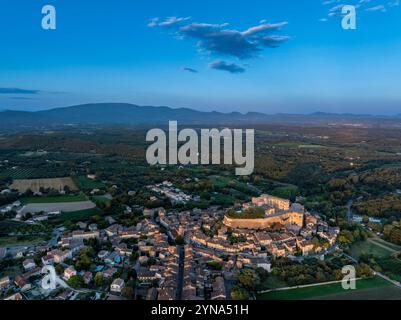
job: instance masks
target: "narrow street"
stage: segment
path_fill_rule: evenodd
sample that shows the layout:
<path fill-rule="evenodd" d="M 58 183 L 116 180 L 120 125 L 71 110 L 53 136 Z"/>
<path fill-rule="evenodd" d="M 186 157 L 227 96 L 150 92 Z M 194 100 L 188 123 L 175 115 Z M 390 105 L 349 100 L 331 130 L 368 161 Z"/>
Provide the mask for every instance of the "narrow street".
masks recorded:
<path fill-rule="evenodd" d="M 176 299 L 178 300 L 182 300 L 182 296 L 184 277 L 184 272 L 185 254 L 185 250 L 183 245 L 179 245 L 181 246 L 177 246 L 177 248 L 179 255 L 178 273 L 177 278 L 178 276 L 177 282 L 177 286 Z"/>

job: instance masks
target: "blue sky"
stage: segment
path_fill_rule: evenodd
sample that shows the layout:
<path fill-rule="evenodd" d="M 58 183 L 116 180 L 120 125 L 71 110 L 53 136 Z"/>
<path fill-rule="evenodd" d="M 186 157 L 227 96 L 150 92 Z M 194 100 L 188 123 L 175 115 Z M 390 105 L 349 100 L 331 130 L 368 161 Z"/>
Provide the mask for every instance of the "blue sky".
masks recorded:
<path fill-rule="evenodd" d="M 316 111 L 385 114 L 401 113 L 401 26 L 401 8 L 398 0 L 212 0 L 123 0 L 101 1 L 54 0 L 52 1 L 0 0 L 0 109 L 34 110 L 92 102 L 126 102 L 142 105 L 165 105 L 173 107 L 187 107 L 202 110 L 278 113 L 307 113 Z M 334 8 L 344 4 L 357 4 L 357 30 L 344 30 Z M 57 12 L 57 30 L 45 30 L 41 29 L 42 7 L 47 4 L 55 5 Z"/>

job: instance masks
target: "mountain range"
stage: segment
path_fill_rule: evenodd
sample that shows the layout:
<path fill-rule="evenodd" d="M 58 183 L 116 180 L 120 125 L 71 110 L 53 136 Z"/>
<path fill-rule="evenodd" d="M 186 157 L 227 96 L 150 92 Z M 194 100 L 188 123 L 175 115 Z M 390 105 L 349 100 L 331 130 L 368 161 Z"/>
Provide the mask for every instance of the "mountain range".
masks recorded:
<path fill-rule="evenodd" d="M 5 129 L 10 128 L 14 129 L 61 126 L 66 125 L 139 125 L 143 126 L 158 125 L 165 125 L 170 121 L 176 121 L 180 124 L 204 125 L 231 124 L 258 124 L 269 123 L 292 124 L 329 125 L 374 126 L 401 127 L 401 116 L 382 116 L 326 113 L 319 112 L 311 114 L 278 114 L 270 115 L 262 113 L 251 112 L 244 114 L 237 112 L 227 113 L 215 112 L 204 112 L 186 108 L 179 108 L 144 106 L 120 103 L 97 103 L 58 108 L 36 112 L 4 110 L 0 112 L 0 126 Z"/>

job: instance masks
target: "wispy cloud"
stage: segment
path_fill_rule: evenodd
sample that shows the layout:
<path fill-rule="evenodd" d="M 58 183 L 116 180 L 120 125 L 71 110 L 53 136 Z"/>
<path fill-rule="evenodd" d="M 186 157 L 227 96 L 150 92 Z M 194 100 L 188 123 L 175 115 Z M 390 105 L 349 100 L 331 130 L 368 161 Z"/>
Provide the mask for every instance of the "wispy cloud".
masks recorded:
<path fill-rule="evenodd" d="M 38 94 L 42 91 L 38 90 L 34 90 L 18 88 L 0 88 L 0 94 Z"/>
<path fill-rule="evenodd" d="M 216 61 L 209 64 L 209 68 L 222 71 L 227 71 L 227 72 L 235 74 L 242 73 L 246 71 L 246 69 L 234 63 L 233 63 L 220 60 L 218 61 Z"/>
<path fill-rule="evenodd" d="M 390 1 L 387 3 L 388 7 L 393 8 L 391 7 L 396 7 L 400 5 L 400 0 L 392 0 L 394 1 Z"/>
<path fill-rule="evenodd" d="M 199 51 L 213 56 L 227 56 L 242 60 L 255 58 L 260 56 L 264 49 L 269 48 L 276 48 L 291 38 L 278 34 L 284 26 L 285 27 L 289 22 L 282 22 L 270 24 L 263 20 L 258 25 L 252 26 L 245 30 L 237 30 L 229 27 L 229 23 L 216 24 L 191 22 L 189 17 L 184 18 L 176 17 L 170 17 L 163 20 L 159 18 L 153 18 L 147 26 L 166 28 L 173 31 L 174 38 L 183 39 L 191 39 L 197 41 L 197 47 Z"/>
<path fill-rule="evenodd" d="M 9 99 L 16 100 L 33 100 L 36 98 L 22 96 L 18 96 L 16 97 L 12 97 Z"/>
<path fill-rule="evenodd" d="M 324 22 L 328 21 L 328 18 L 337 17 L 343 17 L 342 8 L 346 5 L 352 5 L 358 10 L 368 12 L 387 12 L 391 8 L 396 7 L 400 5 L 400 0 L 349 0 L 342 2 L 345 0 L 327 0 L 322 2 L 323 5 L 328 7 L 327 16 L 318 20 Z"/>
<path fill-rule="evenodd" d="M 364 10 L 367 11 L 372 11 L 370 12 L 377 11 L 386 12 L 386 8 L 385 5 L 376 5 L 378 6 L 369 7 Z"/>
<path fill-rule="evenodd" d="M 198 70 L 188 67 L 183 67 L 182 70 L 185 71 L 192 73 L 198 73 Z"/>
<path fill-rule="evenodd" d="M 167 17 L 166 19 L 162 20 L 159 19 L 161 18 L 152 18 L 148 24 L 149 27 L 173 27 L 191 19 L 191 17 Z"/>

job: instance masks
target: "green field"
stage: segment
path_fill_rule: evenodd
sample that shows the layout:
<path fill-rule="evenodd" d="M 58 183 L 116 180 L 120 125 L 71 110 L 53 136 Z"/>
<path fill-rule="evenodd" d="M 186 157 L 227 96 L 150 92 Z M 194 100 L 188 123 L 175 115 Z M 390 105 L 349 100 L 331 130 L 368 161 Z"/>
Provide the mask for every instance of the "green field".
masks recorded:
<path fill-rule="evenodd" d="M 372 255 L 374 263 L 370 266 L 375 267 L 379 266 L 381 268 L 379 270 L 387 276 L 396 281 L 401 281 L 401 259 L 393 257 L 393 255 L 399 248 L 399 246 L 389 243 L 381 239 L 375 239 L 370 239 L 367 241 L 363 241 L 353 244 L 350 250 L 350 254 L 356 258 L 358 258 L 364 255 Z"/>
<path fill-rule="evenodd" d="M 384 258 L 388 257 L 393 253 L 389 250 L 386 250 L 386 249 L 373 243 L 366 241 L 361 241 L 351 245 L 353 246 L 349 249 L 350 253 L 353 257 L 358 258 L 363 255 L 372 255 L 379 258 Z"/>
<path fill-rule="evenodd" d="M 86 196 L 82 194 L 78 194 L 80 195 L 65 195 L 61 196 L 35 197 L 31 197 L 23 198 L 21 199 L 24 204 L 46 203 L 54 203 L 75 202 L 86 201 L 88 200 Z"/>
<path fill-rule="evenodd" d="M 94 209 L 90 209 L 72 212 L 64 213 L 51 219 L 52 223 L 62 223 L 68 221 L 76 222 L 80 220 L 84 220 L 89 218 L 95 215 L 97 215 L 102 214 L 100 210 L 96 208 L 92 208 Z"/>
<path fill-rule="evenodd" d="M 104 188 L 104 184 L 98 181 L 90 179 L 85 176 L 77 176 L 73 177 L 73 180 L 80 190 L 89 191 L 95 189 L 100 189 Z"/>
<path fill-rule="evenodd" d="M 387 247 L 392 250 L 399 251 L 401 251 L 401 246 L 391 243 L 379 238 L 375 238 L 374 241 Z"/>
<path fill-rule="evenodd" d="M 396 288 L 389 282 L 379 277 L 376 277 L 357 281 L 357 289 L 353 290 L 345 291 L 342 287 L 341 283 L 332 284 L 303 288 L 299 288 L 280 291 L 274 291 L 259 295 L 257 298 L 260 300 L 300 300 L 323 299 L 358 299 L 359 296 L 369 296 L 373 299 L 381 299 L 383 295 L 379 293 L 389 290 L 393 293 L 395 288 L 401 299 L 401 289 Z"/>

